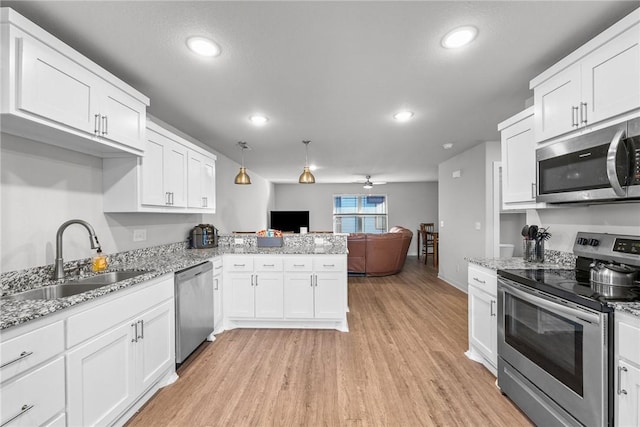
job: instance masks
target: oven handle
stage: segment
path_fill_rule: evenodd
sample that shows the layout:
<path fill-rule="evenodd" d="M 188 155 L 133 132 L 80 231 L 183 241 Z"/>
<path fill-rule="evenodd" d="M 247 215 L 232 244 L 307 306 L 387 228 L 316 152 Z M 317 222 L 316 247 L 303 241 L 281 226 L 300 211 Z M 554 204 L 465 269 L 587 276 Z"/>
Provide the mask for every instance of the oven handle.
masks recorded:
<path fill-rule="evenodd" d="M 499 283 L 507 292 L 524 300 L 544 308 L 557 314 L 571 317 L 577 320 L 586 321 L 595 324 L 600 324 L 600 316 L 564 305 L 561 301 L 551 301 L 516 288 L 514 286 L 507 284 L 504 280 L 500 280 Z"/>
<path fill-rule="evenodd" d="M 622 197 L 626 195 L 625 189 L 620 185 L 617 174 L 616 161 L 617 153 L 622 140 L 625 136 L 625 131 L 622 130 L 617 131 L 612 140 L 607 155 L 607 176 L 610 184 L 616 195 Z"/>

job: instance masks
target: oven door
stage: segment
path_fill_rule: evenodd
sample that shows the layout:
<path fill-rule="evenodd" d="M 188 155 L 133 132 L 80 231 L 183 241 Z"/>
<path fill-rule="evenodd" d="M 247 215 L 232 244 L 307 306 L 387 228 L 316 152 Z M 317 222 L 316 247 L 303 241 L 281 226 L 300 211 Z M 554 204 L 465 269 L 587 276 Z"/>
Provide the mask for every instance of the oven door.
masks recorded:
<path fill-rule="evenodd" d="M 549 295 L 501 277 L 498 283 L 498 356 L 536 387 L 531 388 L 540 391 L 581 423 L 587 425 L 608 425 L 608 315 L 594 311 Z"/>
<path fill-rule="evenodd" d="M 554 203 L 623 199 L 627 197 L 627 187 L 630 183 L 632 164 L 630 149 L 625 139 L 627 122 L 596 131 L 547 146 L 536 150 L 538 192 L 536 201 Z"/>

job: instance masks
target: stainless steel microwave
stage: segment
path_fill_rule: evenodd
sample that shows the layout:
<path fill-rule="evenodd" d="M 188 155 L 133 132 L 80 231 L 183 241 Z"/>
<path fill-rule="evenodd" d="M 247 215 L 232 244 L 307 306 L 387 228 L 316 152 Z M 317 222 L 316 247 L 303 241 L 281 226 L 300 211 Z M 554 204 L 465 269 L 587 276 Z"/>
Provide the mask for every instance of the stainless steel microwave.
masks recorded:
<path fill-rule="evenodd" d="M 552 144 L 536 150 L 537 168 L 537 201 L 551 203 L 567 203 L 605 201 L 640 200 L 640 117 L 629 121 Z"/>

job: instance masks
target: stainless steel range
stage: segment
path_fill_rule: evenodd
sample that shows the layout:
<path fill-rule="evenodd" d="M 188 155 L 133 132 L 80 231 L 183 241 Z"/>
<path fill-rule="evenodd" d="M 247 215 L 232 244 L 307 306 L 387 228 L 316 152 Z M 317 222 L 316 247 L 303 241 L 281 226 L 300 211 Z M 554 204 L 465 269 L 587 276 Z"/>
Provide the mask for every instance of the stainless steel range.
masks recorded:
<path fill-rule="evenodd" d="M 512 270 L 498 270 L 498 383 L 503 393 L 509 396 L 537 425 L 613 426 L 613 309 L 610 303 L 618 301 L 640 301 L 640 286 L 638 274 L 640 267 L 640 236 L 632 236 L 579 232 L 572 251 L 578 256 L 575 270 L 554 269 Z"/>

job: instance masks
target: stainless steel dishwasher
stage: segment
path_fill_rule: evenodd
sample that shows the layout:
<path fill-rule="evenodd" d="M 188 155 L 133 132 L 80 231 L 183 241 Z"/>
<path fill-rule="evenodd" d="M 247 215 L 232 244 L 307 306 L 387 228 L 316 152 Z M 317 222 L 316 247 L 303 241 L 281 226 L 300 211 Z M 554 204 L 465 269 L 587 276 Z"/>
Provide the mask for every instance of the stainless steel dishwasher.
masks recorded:
<path fill-rule="evenodd" d="M 176 351 L 176 363 L 180 364 L 213 332 L 214 326 L 213 281 L 213 265 L 208 261 L 175 273 L 175 281 Z"/>

